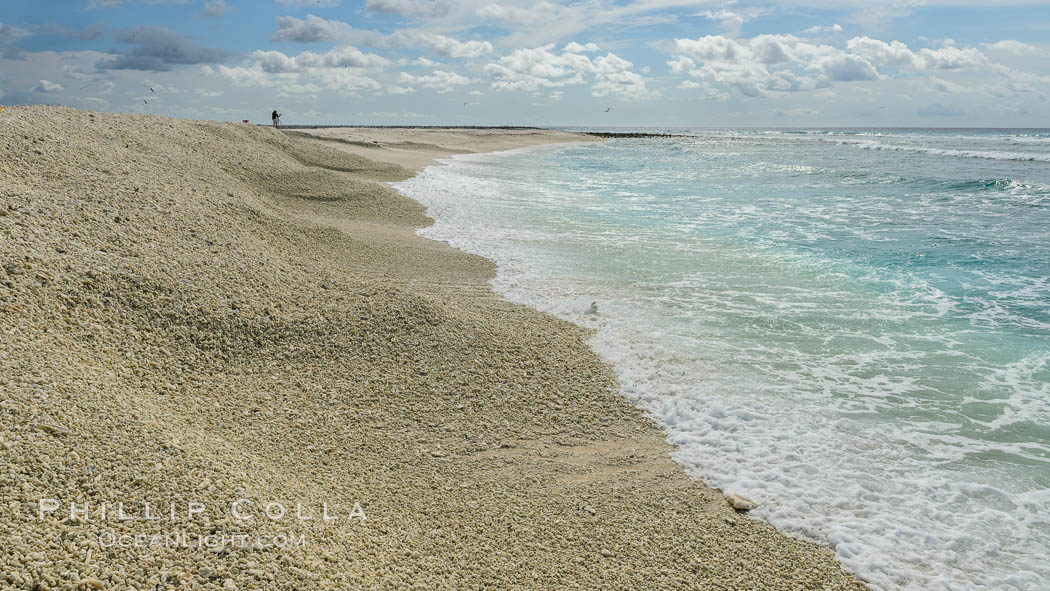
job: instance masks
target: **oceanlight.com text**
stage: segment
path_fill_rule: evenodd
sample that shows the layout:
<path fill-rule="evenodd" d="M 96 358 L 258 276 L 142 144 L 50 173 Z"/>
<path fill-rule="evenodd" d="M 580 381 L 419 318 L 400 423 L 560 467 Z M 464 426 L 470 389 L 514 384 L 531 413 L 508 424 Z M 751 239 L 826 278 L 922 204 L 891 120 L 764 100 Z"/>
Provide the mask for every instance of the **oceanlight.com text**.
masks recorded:
<path fill-rule="evenodd" d="M 97 536 L 100 548 L 157 548 L 210 549 L 234 547 L 259 549 L 304 547 L 308 544 L 304 535 L 285 534 L 281 533 L 271 535 L 227 534 L 193 534 L 183 531 L 172 532 L 167 534 L 138 534 L 120 533 L 113 531 L 104 531 Z"/>

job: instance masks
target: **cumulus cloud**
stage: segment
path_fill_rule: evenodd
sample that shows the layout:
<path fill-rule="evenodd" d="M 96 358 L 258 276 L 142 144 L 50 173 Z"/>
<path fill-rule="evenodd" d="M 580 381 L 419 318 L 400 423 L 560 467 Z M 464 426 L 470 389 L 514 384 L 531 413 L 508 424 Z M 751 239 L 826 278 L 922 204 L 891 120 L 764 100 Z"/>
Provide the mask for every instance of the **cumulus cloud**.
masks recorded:
<path fill-rule="evenodd" d="M 272 50 L 266 51 L 258 50 L 249 55 L 251 60 L 266 72 L 275 74 L 304 72 L 311 69 L 352 68 L 358 69 L 381 68 L 389 62 L 386 58 L 370 53 L 365 53 L 352 46 L 343 45 L 335 47 L 324 53 L 317 53 L 305 51 L 295 56 L 289 56 L 279 51 Z"/>
<path fill-rule="evenodd" d="M 571 85 L 581 85 L 591 80 L 592 96 L 614 95 L 628 99 L 654 98 L 658 94 L 647 89 L 645 79 L 633 69 L 633 64 L 611 53 L 592 59 L 585 55 L 566 50 L 556 54 L 551 44 L 542 47 L 519 49 L 485 66 L 484 70 L 492 80 L 492 87 L 498 90 L 513 90 L 535 92 L 543 88 L 558 88 Z"/>
<path fill-rule="evenodd" d="M 736 40 L 717 35 L 691 39 L 676 39 L 677 55 L 667 63 L 672 73 L 683 74 L 705 83 L 705 90 L 715 84 L 733 88 L 746 97 L 764 97 L 771 91 L 796 91 L 812 89 L 829 83 L 827 75 L 847 75 L 852 65 L 855 69 L 859 64 L 840 63 L 842 52 L 831 47 L 811 44 L 789 35 L 764 35 L 749 39 Z M 818 78 L 816 72 L 825 72 L 824 78 Z"/>
<path fill-rule="evenodd" d="M 368 71 L 381 71 L 390 61 L 382 56 L 364 52 L 350 45 L 339 45 L 324 53 L 304 51 L 292 57 L 274 50 L 252 52 L 246 60 L 237 66 L 230 67 L 222 65 L 216 67 L 204 66 L 204 73 L 221 76 L 236 86 L 251 86 L 274 87 L 287 94 L 309 94 L 313 85 L 320 89 L 328 89 L 352 95 L 364 90 L 382 90 L 382 85 L 368 75 Z"/>
<path fill-rule="evenodd" d="M 528 49 L 519 49 L 485 66 L 484 70 L 492 79 L 492 87 L 499 90 L 517 90 L 533 92 L 545 87 L 558 87 L 584 83 L 584 74 L 593 72 L 593 64 L 587 56 L 565 52 L 558 54 L 551 52 L 553 45 Z"/>
<path fill-rule="evenodd" d="M 643 77 L 633 70 L 633 63 L 610 53 L 605 56 L 594 58 L 594 82 L 592 86 L 592 96 L 599 97 L 611 95 L 631 100 L 653 99 L 660 95 L 656 92 L 649 90 Z"/>
<path fill-rule="evenodd" d="M 400 82 L 404 84 L 422 86 L 436 90 L 440 94 L 451 92 L 455 87 L 469 84 L 470 80 L 463 76 L 452 72 L 441 70 L 435 70 L 432 74 L 419 76 L 403 72 L 400 75 Z"/>
<path fill-rule="evenodd" d="M 957 47 L 949 39 L 942 47 L 913 50 L 899 41 L 887 42 L 865 36 L 849 39 L 843 48 L 789 35 L 760 35 L 750 39 L 736 39 L 717 35 L 691 39 L 676 39 L 674 56 L 667 63 L 672 73 L 685 75 L 705 84 L 704 88 L 720 85 L 732 88 L 746 96 L 765 97 L 771 92 L 812 90 L 826 87 L 834 83 L 881 80 L 899 73 L 906 74 L 1003 68 L 991 63 L 986 55 L 974 47 Z"/>
<path fill-rule="evenodd" d="M 847 47 L 851 52 L 864 57 L 877 64 L 915 71 L 961 69 L 970 69 L 988 66 L 989 62 L 986 56 L 976 48 L 960 48 L 950 45 L 937 49 L 923 48 L 916 53 L 899 41 L 888 43 L 866 37 L 858 37 L 847 41 Z"/>
<path fill-rule="evenodd" d="M 174 66 L 222 62 L 227 59 L 231 53 L 221 49 L 204 47 L 193 43 L 177 32 L 153 26 L 139 26 L 115 31 L 115 36 L 118 41 L 132 47 L 125 50 L 112 50 L 119 55 L 114 58 L 100 61 L 96 66 L 98 70 L 121 70 L 170 71 Z"/>
<path fill-rule="evenodd" d="M 63 91 L 64 89 L 62 85 L 41 79 L 38 85 L 33 88 L 33 92 L 44 93 L 55 93 Z"/>
<path fill-rule="evenodd" d="M 838 82 L 848 82 L 879 79 L 879 73 L 871 64 L 862 58 L 854 55 L 839 55 L 821 59 L 816 64 L 824 74 L 829 81 Z"/>

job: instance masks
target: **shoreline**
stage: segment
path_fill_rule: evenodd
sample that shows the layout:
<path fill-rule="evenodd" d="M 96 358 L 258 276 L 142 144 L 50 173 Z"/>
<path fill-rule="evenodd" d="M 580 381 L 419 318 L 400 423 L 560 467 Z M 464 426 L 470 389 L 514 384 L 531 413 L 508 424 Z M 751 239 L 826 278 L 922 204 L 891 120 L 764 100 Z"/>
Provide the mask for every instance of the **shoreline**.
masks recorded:
<path fill-rule="evenodd" d="M 420 205 L 384 185 L 437 153 L 524 141 L 520 138 L 444 139 L 420 132 L 319 140 L 246 126 L 35 107 L 4 109 L 0 147 L 14 166 L 0 173 L 9 192 L 3 218 L 1 309 L 0 377 L 11 397 L 1 406 L 0 456 L 9 467 L 0 497 L 0 568 L 13 588 L 55 587 L 65 580 L 100 588 L 178 583 L 189 588 L 457 588 L 486 586 L 525 588 L 866 588 L 836 563 L 829 548 L 799 540 L 729 510 L 721 494 L 704 486 L 671 460 L 663 431 L 620 395 L 610 370 L 588 346 L 585 329 L 501 299 L 488 285 L 493 263 L 414 234 L 428 222 Z M 309 546 L 277 549 L 227 544 L 215 550 L 99 548 L 97 520 L 39 513 L 39 499 L 55 497 L 62 504 L 124 501 L 134 507 L 153 499 L 196 500 L 208 508 L 200 520 L 184 520 L 189 534 L 304 535 Z M 241 499 L 306 506 L 363 507 L 368 520 L 246 520 L 217 510 Z M 126 533 L 165 534 L 167 525 L 136 520 L 113 525 Z"/>

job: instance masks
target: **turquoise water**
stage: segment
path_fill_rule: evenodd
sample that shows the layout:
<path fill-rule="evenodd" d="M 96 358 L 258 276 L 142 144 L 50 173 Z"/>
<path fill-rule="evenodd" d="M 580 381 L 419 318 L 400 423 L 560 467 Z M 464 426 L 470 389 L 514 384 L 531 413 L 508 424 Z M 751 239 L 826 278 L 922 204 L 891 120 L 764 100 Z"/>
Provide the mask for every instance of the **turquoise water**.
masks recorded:
<path fill-rule="evenodd" d="M 423 234 L 497 261 L 496 289 L 508 297 L 598 330 L 591 345 L 615 366 L 625 395 L 665 425 L 679 462 L 710 484 L 762 503 L 752 514 L 790 533 L 831 544 L 842 563 L 879 589 L 1050 589 L 1050 130 L 887 130 L 693 130 L 683 137 L 614 140 L 603 144 L 459 157 L 397 186 L 426 205 L 437 223 Z"/>

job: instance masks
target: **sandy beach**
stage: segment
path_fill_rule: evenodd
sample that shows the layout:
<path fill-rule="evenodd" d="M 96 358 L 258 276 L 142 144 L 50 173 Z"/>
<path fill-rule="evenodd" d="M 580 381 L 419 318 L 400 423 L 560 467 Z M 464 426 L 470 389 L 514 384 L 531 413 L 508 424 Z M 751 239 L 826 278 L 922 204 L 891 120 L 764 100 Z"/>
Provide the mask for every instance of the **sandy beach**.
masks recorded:
<path fill-rule="evenodd" d="M 286 131 L 248 125 L 96 113 L 57 107 L 5 107 L 0 114 L 0 335 L 0 587 L 15 589 L 864 589 L 864 585 L 840 567 L 828 548 L 792 538 L 729 508 L 722 492 L 704 486 L 673 462 L 662 431 L 619 395 L 615 377 L 587 346 L 588 334 L 579 327 L 501 299 L 487 285 L 495 270 L 490 262 L 415 235 L 429 221 L 420 205 L 388 187 L 443 156 L 594 139 L 551 131 L 344 129 Z"/>

